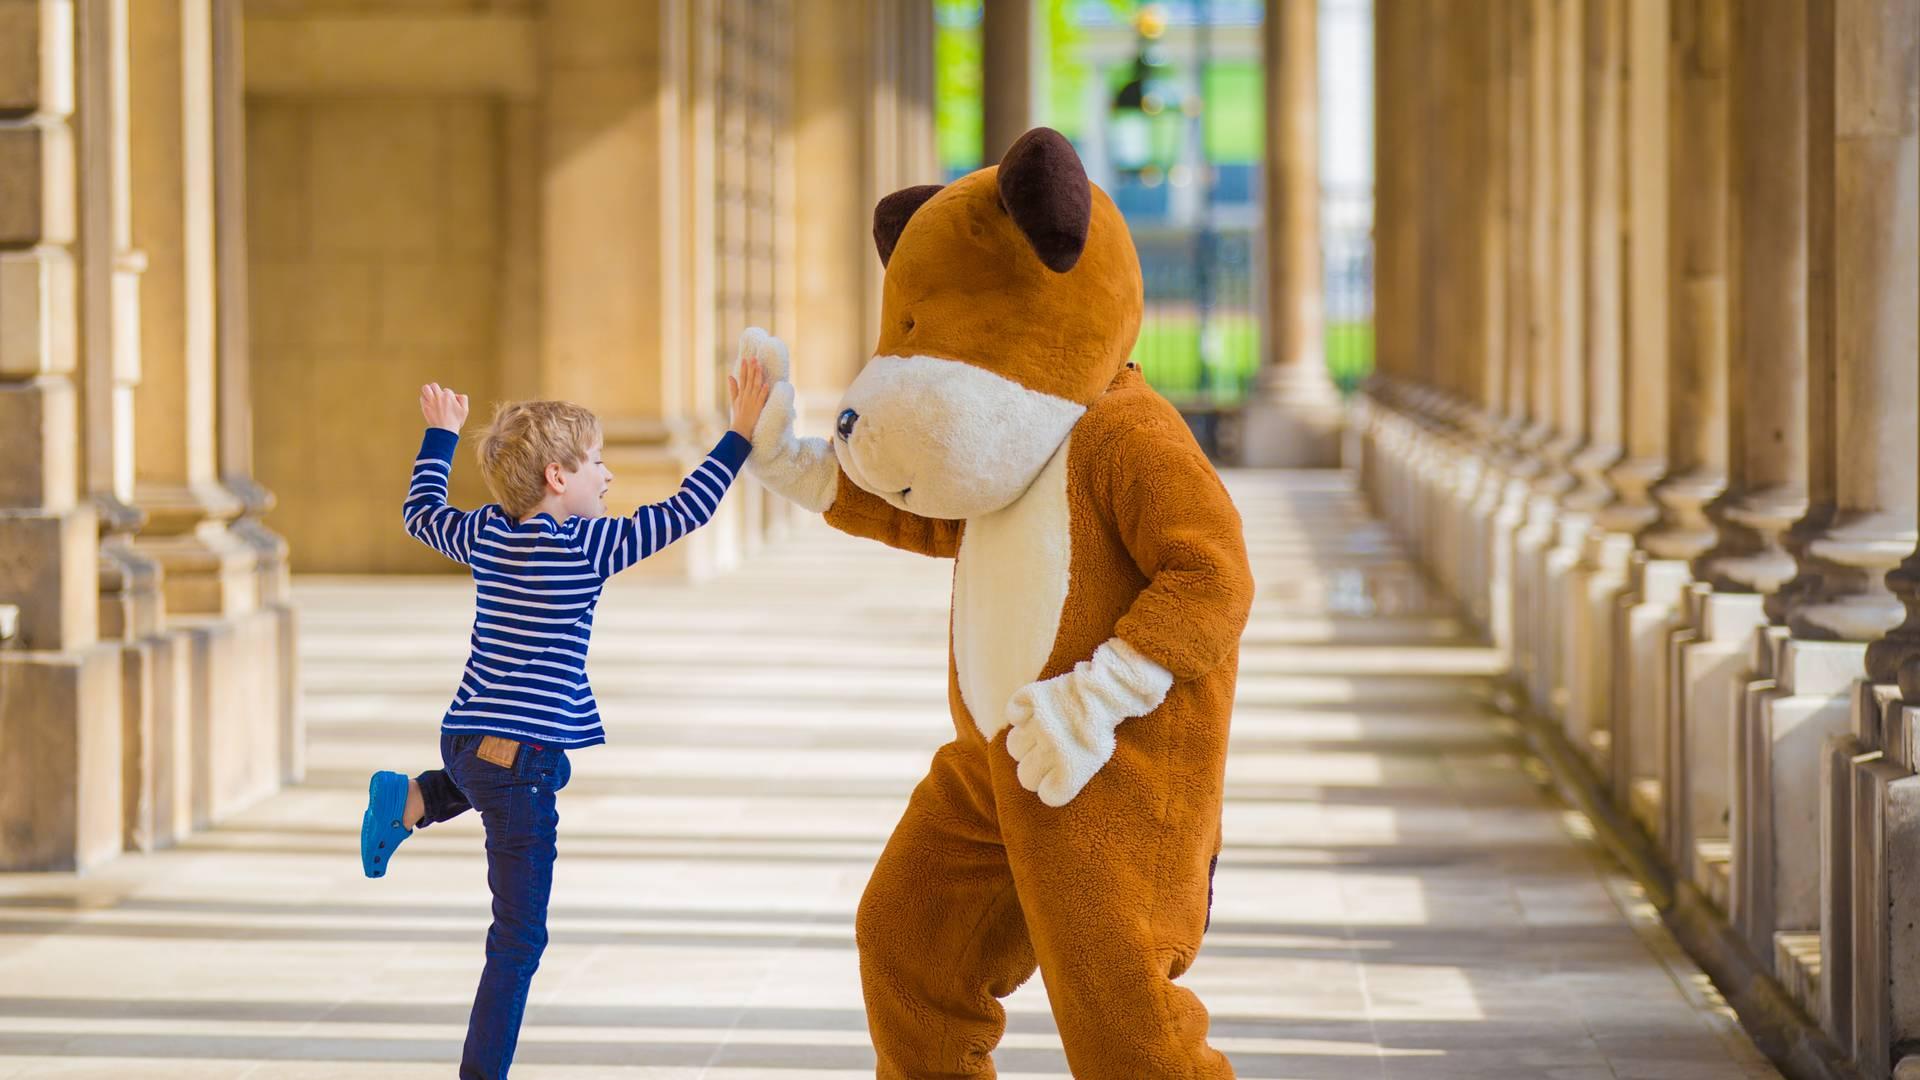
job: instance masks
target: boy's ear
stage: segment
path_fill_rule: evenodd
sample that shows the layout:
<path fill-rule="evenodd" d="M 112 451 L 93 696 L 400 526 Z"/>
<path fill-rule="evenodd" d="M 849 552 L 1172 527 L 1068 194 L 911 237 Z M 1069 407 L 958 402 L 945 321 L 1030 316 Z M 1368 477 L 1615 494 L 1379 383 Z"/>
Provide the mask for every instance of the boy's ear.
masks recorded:
<path fill-rule="evenodd" d="M 564 471 L 558 463 L 549 463 L 545 468 L 545 480 L 549 489 L 557 493 L 562 491 L 564 487 Z"/>

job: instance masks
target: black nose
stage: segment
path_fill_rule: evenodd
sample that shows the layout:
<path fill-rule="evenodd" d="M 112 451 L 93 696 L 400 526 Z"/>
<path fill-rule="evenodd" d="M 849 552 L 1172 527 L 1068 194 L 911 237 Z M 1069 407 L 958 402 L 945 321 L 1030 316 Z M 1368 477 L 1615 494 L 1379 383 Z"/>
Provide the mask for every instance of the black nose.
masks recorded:
<path fill-rule="evenodd" d="M 844 439 L 850 438 L 859 419 L 858 413 L 852 409 L 846 409 L 839 414 L 837 422 L 837 432 Z"/>

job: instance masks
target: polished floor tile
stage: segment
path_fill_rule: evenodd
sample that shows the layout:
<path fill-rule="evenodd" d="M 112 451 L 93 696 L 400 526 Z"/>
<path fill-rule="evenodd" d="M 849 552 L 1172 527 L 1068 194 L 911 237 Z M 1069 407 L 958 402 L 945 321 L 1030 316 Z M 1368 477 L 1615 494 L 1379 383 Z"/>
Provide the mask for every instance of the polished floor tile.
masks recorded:
<path fill-rule="evenodd" d="M 1774 1076 L 1626 880 L 1534 778 L 1517 728 L 1490 706 L 1495 663 L 1353 496 L 1347 476 L 1234 473 L 1260 589 L 1244 648 L 1213 931 L 1185 982 L 1212 1007 L 1214 1041 L 1250 1079 L 1749 1080 Z M 928 755 L 947 737 L 945 631 L 950 567 L 838 536 L 814 524 L 723 578 L 694 586 L 622 581 L 604 600 L 591 665 L 613 742 L 576 756 L 575 783 L 565 794 L 550 948 L 532 994 L 516 1077 L 538 1080 L 851 1080 L 872 1075 L 851 918 L 868 873 Z M 409 841 L 384 881 L 361 878 L 355 839 L 367 771 L 434 765 L 436 721 L 462 662 L 469 590 L 457 580 L 304 579 L 296 584 L 311 762 L 306 782 L 167 852 L 121 859 L 90 874 L 0 877 L 0 1077 L 421 1080 L 452 1075 L 489 915 L 477 821 L 453 821 Z M 1005 1080 L 1061 1080 L 1069 1074 L 1038 979 L 1009 999 L 1009 1033 L 997 1057 Z"/>

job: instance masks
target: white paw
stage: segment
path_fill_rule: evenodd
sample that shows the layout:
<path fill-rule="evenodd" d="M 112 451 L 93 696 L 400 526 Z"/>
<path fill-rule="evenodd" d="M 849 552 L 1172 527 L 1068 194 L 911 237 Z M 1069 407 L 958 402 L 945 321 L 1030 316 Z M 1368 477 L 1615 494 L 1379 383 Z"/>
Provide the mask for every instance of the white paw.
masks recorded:
<path fill-rule="evenodd" d="M 769 381 L 779 383 L 790 381 L 790 365 L 788 349 L 783 341 L 758 327 L 749 327 L 742 333 L 739 349 L 739 360 L 743 361 L 749 357 L 758 359 L 767 373 Z"/>
<path fill-rule="evenodd" d="M 1121 718 L 1089 715 L 1089 703 L 1080 699 L 1080 687 L 1072 672 L 1054 679 L 1027 685 L 1009 699 L 1007 750 L 1017 763 L 1017 778 L 1024 789 L 1034 792 L 1047 806 L 1058 808 L 1069 804 L 1111 757 L 1116 745 L 1114 730 Z"/>
<path fill-rule="evenodd" d="M 795 388 L 791 382 L 788 350 L 784 343 L 760 328 L 748 328 L 740 338 L 740 362 L 750 357 L 759 360 L 773 386 L 750 439 L 753 449 L 746 465 L 766 488 L 814 512 L 824 512 L 833 504 L 837 491 L 838 467 L 828 442 L 820 437 L 798 438 L 794 433 L 797 412 Z"/>
<path fill-rule="evenodd" d="M 1045 804 L 1058 808 L 1070 802 L 1112 757 L 1116 747 L 1116 728 L 1124 721 L 1149 714 L 1159 707 L 1173 684 L 1172 674 L 1116 636 L 1095 650 L 1094 656 L 1061 676 L 1024 686 L 1010 697 L 1004 716 L 1010 728 L 1006 749 L 1018 764 L 1017 778 L 1024 788 L 1037 794 Z"/>

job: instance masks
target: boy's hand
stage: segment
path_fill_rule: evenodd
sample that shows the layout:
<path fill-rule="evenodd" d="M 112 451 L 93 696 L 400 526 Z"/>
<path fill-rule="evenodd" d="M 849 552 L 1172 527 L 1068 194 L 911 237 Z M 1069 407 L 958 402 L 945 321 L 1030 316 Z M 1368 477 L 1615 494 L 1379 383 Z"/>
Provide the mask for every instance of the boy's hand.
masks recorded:
<path fill-rule="evenodd" d="M 740 338 L 741 375 L 749 364 L 758 368 L 772 386 L 750 440 L 754 443 L 746 467 L 770 490 L 816 514 L 829 510 L 837 495 L 840 470 L 828 440 L 817 436 L 802 438 L 795 436 L 795 390 L 788 378 L 791 367 L 785 344 L 758 328 L 748 328 Z"/>
<path fill-rule="evenodd" d="M 760 415 L 768 400 L 772 385 L 762 364 L 757 358 L 747 357 L 741 365 L 738 377 L 729 375 L 728 383 L 732 401 L 732 430 L 751 441 Z"/>
<path fill-rule="evenodd" d="M 421 410 L 428 426 L 448 430 L 458 434 L 468 415 L 469 408 L 467 396 L 442 387 L 435 382 L 422 387 L 420 399 Z"/>

